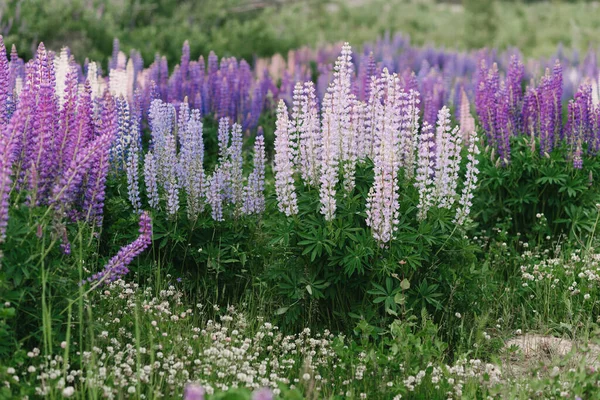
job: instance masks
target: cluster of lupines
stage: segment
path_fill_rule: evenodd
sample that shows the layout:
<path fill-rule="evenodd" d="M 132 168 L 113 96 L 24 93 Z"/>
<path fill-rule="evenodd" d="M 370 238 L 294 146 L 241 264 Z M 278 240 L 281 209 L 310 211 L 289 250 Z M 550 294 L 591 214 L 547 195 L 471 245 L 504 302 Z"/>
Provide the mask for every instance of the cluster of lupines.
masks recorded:
<path fill-rule="evenodd" d="M 101 98 L 92 99 L 90 81 L 82 81 L 82 76 L 65 49 L 60 57 L 46 50 L 42 42 L 39 46 L 35 58 L 26 63 L 19 59 L 14 50 L 11 55 L 11 61 L 7 62 L 4 44 L 0 41 L 0 99 L 3 103 L 0 144 L 2 148 L 0 164 L 0 237 L 4 237 L 7 224 L 9 195 L 12 190 L 25 190 L 29 206 L 46 206 L 72 218 L 101 224 L 105 192 L 105 184 L 109 166 L 109 151 L 118 134 L 118 118 L 115 98 L 106 90 Z M 62 89 L 63 93 L 59 95 L 56 89 Z"/>
<path fill-rule="evenodd" d="M 291 120 L 282 100 L 278 106 L 274 169 L 279 210 L 289 216 L 298 213 L 295 178 L 298 174 L 307 186 L 320 185 L 321 212 L 328 222 L 336 216 L 336 189 L 342 178 L 345 194 L 353 192 L 356 163 L 371 158 L 374 163 L 374 181 L 367 198 L 367 223 L 377 241 L 384 245 L 393 239 L 399 216 L 399 196 L 401 170 L 409 181 L 413 179 L 420 193 L 418 219 L 425 219 L 431 206 L 451 209 L 458 200 L 455 221 L 462 225 L 468 216 L 477 179 L 477 140 L 473 119 L 464 109 L 464 127 L 450 128 L 450 111 L 444 106 L 438 113 L 436 134 L 432 133 L 431 125 L 425 120 L 422 130 L 419 125 L 419 93 L 406 85 L 406 81 L 384 68 L 381 75 L 371 75 L 368 102 L 360 101 L 352 92 L 352 70 L 350 46 L 345 44 L 335 66 L 334 79 L 328 89 L 322 104 L 320 131 L 317 124 L 318 110 L 312 95 L 313 84 L 297 85 L 294 94 Z M 463 192 L 459 196 L 458 191 L 463 136 L 468 139 L 468 163 Z"/>
<path fill-rule="evenodd" d="M 152 102 L 149 113 L 152 140 L 151 149 L 144 157 L 144 175 L 149 205 L 153 208 L 160 208 L 162 198 L 165 204 L 165 209 L 170 218 L 175 218 L 180 208 L 181 194 L 185 193 L 188 219 L 195 220 L 204 210 L 206 204 L 210 205 L 212 218 L 218 221 L 224 220 L 223 210 L 225 204 L 232 204 L 234 216 L 261 213 L 264 209 L 265 149 L 262 133 L 257 134 L 254 150 L 254 168 L 245 185 L 242 170 L 242 126 L 236 123 L 229 127 L 229 118 L 220 118 L 218 132 L 219 154 L 218 163 L 211 175 L 207 175 L 203 165 L 204 156 L 203 129 L 200 110 L 191 109 L 186 101 L 179 106 L 179 115 L 173 105 L 157 99 Z M 137 193 L 139 184 L 130 185 L 130 199 L 135 199 L 134 208 L 138 198 Z M 132 176 L 128 181 L 137 183 L 137 168 L 128 168 Z"/>

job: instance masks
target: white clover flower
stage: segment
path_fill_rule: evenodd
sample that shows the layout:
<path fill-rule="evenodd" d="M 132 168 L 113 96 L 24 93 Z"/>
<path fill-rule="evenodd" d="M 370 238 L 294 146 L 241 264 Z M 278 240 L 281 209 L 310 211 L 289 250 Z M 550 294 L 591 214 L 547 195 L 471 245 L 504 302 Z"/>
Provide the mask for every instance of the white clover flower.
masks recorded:
<path fill-rule="evenodd" d="M 71 397 L 75 392 L 75 391 L 74 387 L 70 386 L 67 386 L 67 387 L 63 389 L 62 394 L 65 397 Z"/>

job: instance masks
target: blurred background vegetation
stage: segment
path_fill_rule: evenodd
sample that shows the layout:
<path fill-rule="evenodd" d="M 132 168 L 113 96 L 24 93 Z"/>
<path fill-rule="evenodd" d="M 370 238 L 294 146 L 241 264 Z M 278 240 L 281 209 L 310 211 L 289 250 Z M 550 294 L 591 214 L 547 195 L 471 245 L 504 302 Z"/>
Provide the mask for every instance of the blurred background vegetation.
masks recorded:
<path fill-rule="evenodd" d="M 566 48 L 585 50 L 590 46 L 597 46 L 600 39 L 600 3 L 588 1 L 542 1 L 461 0 L 449 1 L 419 0 L 0 0 L 0 31 L 8 46 L 16 44 L 20 54 L 30 58 L 39 41 L 44 41 L 47 47 L 58 51 L 64 45 L 69 46 L 80 61 L 85 57 L 106 63 L 111 52 L 113 38 L 118 37 L 123 51 L 133 48 L 140 50 L 147 64 L 151 62 L 156 52 L 167 56 L 170 63 L 178 61 L 183 40 L 189 39 L 193 58 L 213 50 L 219 55 L 232 55 L 250 60 L 255 56 L 265 56 L 306 45 L 310 46 L 344 40 L 356 45 L 375 39 L 386 32 L 406 32 L 416 44 L 433 44 L 457 49 L 476 48 L 484 46 L 503 48 L 517 46 L 528 56 L 550 56 L 561 42 Z"/>

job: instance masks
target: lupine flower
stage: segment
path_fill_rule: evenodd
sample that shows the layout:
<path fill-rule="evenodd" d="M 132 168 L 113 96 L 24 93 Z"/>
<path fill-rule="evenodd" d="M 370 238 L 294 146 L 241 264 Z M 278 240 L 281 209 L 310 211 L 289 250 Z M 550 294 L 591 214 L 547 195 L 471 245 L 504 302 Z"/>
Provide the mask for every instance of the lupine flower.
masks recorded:
<path fill-rule="evenodd" d="M 277 118 L 275 136 L 275 153 L 274 160 L 275 186 L 279 211 L 288 216 L 294 215 L 298 213 L 297 201 L 294 184 L 294 166 L 293 162 L 294 158 L 293 149 L 290 138 L 289 131 L 290 122 L 288 117 L 287 108 L 281 99 L 279 105 L 277 112 Z"/>
<path fill-rule="evenodd" d="M 190 383 L 185 386 L 183 397 L 183 400 L 204 400 L 205 393 L 205 389 L 200 385 L 194 383 Z"/>
<path fill-rule="evenodd" d="M 447 107 L 443 107 L 439 112 L 436 132 L 435 145 L 436 154 L 435 173 L 435 189 L 434 194 L 438 207 L 446 208 L 450 208 L 455 200 L 458 181 L 458 171 L 460 167 L 461 156 L 460 155 L 462 138 L 460 136 L 458 126 L 453 129 L 450 126 L 450 113 Z"/>
<path fill-rule="evenodd" d="M 296 127 L 299 133 L 298 142 L 298 166 L 302 179 L 310 186 L 316 186 L 319 181 L 319 165 L 321 157 L 320 153 L 321 149 L 321 138 L 318 114 L 318 106 L 315 94 L 314 84 L 309 81 L 302 85 L 299 103 L 299 115 Z"/>
<path fill-rule="evenodd" d="M 400 132 L 402 120 L 402 105 L 408 95 L 400 89 L 399 79 L 396 74 L 390 75 L 385 68 L 381 78 L 383 85 L 383 96 L 382 112 L 378 113 L 380 117 L 376 122 L 376 146 L 377 150 L 374 161 L 374 182 L 368 194 L 366 209 L 367 216 L 366 224 L 371 227 L 373 237 L 383 246 L 392 240 L 397 229 L 399 214 L 399 190 L 398 175 L 401 163 L 400 154 Z"/>
<path fill-rule="evenodd" d="M 252 396 L 252 400 L 272 400 L 274 399 L 274 395 L 272 391 L 268 388 L 263 388 L 253 392 Z"/>
<path fill-rule="evenodd" d="M 354 190 L 355 184 L 355 174 L 358 155 L 358 131 L 362 129 L 362 109 L 361 105 L 354 95 L 350 94 L 348 97 L 348 112 L 350 116 L 349 125 L 349 130 L 342 136 L 341 145 L 341 151 L 340 158 L 342 163 L 343 185 L 346 194 L 350 193 Z"/>
<path fill-rule="evenodd" d="M 348 43 L 345 43 L 340 56 L 334 65 L 334 78 L 323 100 L 322 117 L 322 147 L 321 154 L 322 160 L 320 196 L 321 202 L 321 212 L 327 221 L 331 221 L 335 215 L 337 205 L 335 197 L 338 178 L 338 167 L 342 151 L 342 144 L 343 138 L 348 136 L 350 132 L 351 82 L 351 49 Z"/>
<path fill-rule="evenodd" d="M 419 192 L 419 202 L 417 206 L 418 210 L 417 217 L 420 220 L 425 220 L 427 216 L 428 211 L 433 204 L 434 198 L 433 178 L 434 174 L 435 158 L 435 144 L 433 130 L 432 126 L 425 122 L 419 137 L 418 144 L 418 152 L 416 176 L 415 186 Z"/>
<path fill-rule="evenodd" d="M 419 127 L 419 93 L 414 90 L 410 90 L 402 105 L 402 115 L 400 141 L 400 149 L 401 165 L 405 170 L 405 176 L 409 179 L 413 177 L 415 165 L 415 153 L 417 149 L 417 143 Z"/>
<path fill-rule="evenodd" d="M 6 53 L 6 50 L 2 35 L 0 35 L 0 125 L 4 126 L 8 121 L 8 108 L 9 94 L 10 72 L 9 64 Z"/>
<path fill-rule="evenodd" d="M 203 166 L 204 155 L 203 132 L 203 127 L 199 110 L 192 110 L 188 120 L 185 124 L 185 135 L 180 136 L 181 142 L 180 161 L 180 180 L 185 190 L 187 198 L 187 208 L 188 218 L 195 220 L 204 207 L 202 198 L 205 184 L 205 174 Z"/>
<path fill-rule="evenodd" d="M 121 248 L 117 254 L 104 266 L 103 270 L 92 276 L 87 279 L 88 282 L 95 282 L 99 284 L 107 284 L 121 278 L 129 272 L 128 265 L 152 243 L 152 220 L 147 212 L 143 212 L 140 216 L 139 229 L 140 236 L 131 243 Z"/>
<path fill-rule="evenodd" d="M 207 202 L 211 207 L 212 210 L 211 213 L 213 220 L 218 221 L 223 221 L 223 195 L 224 177 L 222 171 L 218 167 L 209 179 L 208 182 L 208 188 L 206 194 Z"/>
<path fill-rule="evenodd" d="M 145 156 L 144 163 L 144 176 L 147 192 L 149 204 L 152 208 L 157 209 L 159 204 L 159 198 L 157 176 L 157 167 L 155 158 L 153 152 L 149 151 Z"/>
<path fill-rule="evenodd" d="M 249 175 L 247 185 L 245 189 L 245 200 L 243 210 L 244 214 L 249 214 L 262 213 L 265 208 L 264 190 L 265 170 L 265 154 L 264 135 L 260 126 L 255 140 L 254 149 L 254 167 L 253 172 Z"/>
<path fill-rule="evenodd" d="M 90 171 L 87 181 L 84 198 L 83 207 L 84 214 L 87 221 L 94 221 L 101 225 L 105 197 L 106 183 L 109 168 L 110 158 L 110 149 L 115 137 L 117 130 L 117 118 L 114 99 L 105 91 L 103 102 L 103 108 L 101 118 L 101 126 L 99 130 L 102 137 L 106 137 L 107 143 L 102 143 L 103 147 L 98 148 L 93 161 L 93 167 Z"/>
<path fill-rule="evenodd" d="M 6 235 L 6 230 L 8 223 L 8 213 L 10 196 L 10 192 L 12 188 L 12 168 L 15 157 L 15 150 L 17 141 L 19 137 L 19 129 L 22 125 L 23 117 L 19 111 L 0 134 L 0 243 L 4 242 Z"/>
<path fill-rule="evenodd" d="M 141 209 L 141 203 L 139 193 L 139 173 L 138 169 L 139 159 L 139 148 L 137 143 L 132 143 L 128 150 L 126 169 L 128 188 L 128 198 L 136 213 L 139 213 Z"/>
<path fill-rule="evenodd" d="M 477 135 L 475 131 L 472 131 L 469 137 L 468 155 L 467 156 L 468 162 L 466 168 L 466 173 L 464 185 L 460 199 L 458 201 L 459 206 L 457 208 L 454 222 L 459 225 L 463 225 L 469 215 L 472 204 L 473 194 L 477 184 L 477 175 L 479 172 L 477 166 L 479 162 L 477 156 L 479 153 L 479 149 L 477 145 Z"/>
<path fill-rule="evenodd" d="M 232 125 L 231 132 L 231 144 L 228 150 L 229 161 L 228 164 L 229 169 L 227 174 L 228 182 L 228 186 L 231 191 L 231 201 L 236 210 L 236 214 L 239 214 L 243 205 L 244 194 L 242 168 L 243 164 L 242 147 L 242 134 L 241 125 L 236 123 Z"/>

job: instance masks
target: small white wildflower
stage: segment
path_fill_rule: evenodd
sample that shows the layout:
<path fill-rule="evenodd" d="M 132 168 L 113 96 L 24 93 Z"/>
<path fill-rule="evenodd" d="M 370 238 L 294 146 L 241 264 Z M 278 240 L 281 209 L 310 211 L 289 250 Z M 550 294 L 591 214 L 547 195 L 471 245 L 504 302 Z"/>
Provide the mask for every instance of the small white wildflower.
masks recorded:
<path fill-rule="evenodd" d="M 67 387 L 63 389 L 62 394 L 65 397 L 71 397 L 75 392 L 75 391 L 74 387 L 70 386 L 67 386 Z"/>

